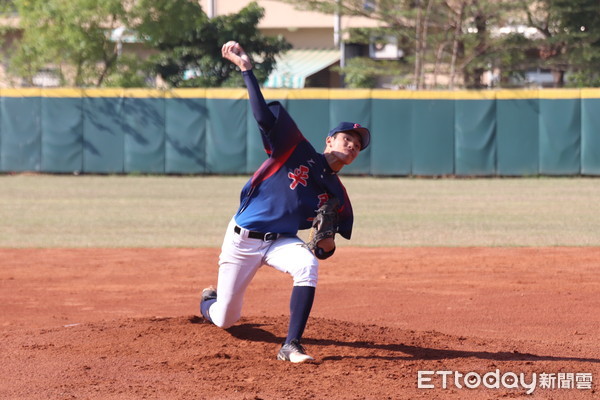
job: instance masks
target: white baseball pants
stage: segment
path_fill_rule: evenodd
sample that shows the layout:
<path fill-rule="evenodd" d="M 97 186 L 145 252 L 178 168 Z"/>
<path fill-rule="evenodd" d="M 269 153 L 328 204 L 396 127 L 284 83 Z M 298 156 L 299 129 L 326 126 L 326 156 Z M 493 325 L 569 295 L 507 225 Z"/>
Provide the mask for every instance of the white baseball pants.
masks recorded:
<path fill-rule="evenodd" d="M 316 287 L 318 274 L 318 260 L 309 249 L 303 246 L 303 241 L 297 237 L 281 237 L 273 241 L 248 238 L 248 231 L 242 227 L 239 234 L 234 231 L 236 224 L 233 218 L 227 228 L 219 260 L 219 268 L 217 290 L 217 301 L 210 306 L 209 312 L 212 322 L 219 327 L 226 329 L 238 321 L 241 316 L 244 295 L 247 288 L 259 268 L 263 265 L 267 265 L 292 276 L 294 286 L 309 286 Z"/>

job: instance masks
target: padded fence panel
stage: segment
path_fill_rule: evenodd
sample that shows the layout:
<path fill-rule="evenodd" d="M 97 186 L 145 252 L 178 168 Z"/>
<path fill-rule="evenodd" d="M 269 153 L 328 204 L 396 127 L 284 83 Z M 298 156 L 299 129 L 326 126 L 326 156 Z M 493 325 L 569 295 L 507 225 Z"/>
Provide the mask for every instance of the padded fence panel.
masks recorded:
<path fill-rule="evenodd" d="M 538 138 L 539 102 L 538 98 L 520 98 L 502 99 L 498 98 L 497 103 L 497 171 L 499 175 L 517 176 L 538 174 L 539 147 Z"/>
<path fill-rule="evenodd" d="M 247 102 L 246 117 L 246 149 L 246 159 L 245 168 L 243 172 L 247 174 L 251 174 L 259 168 L 260 166 L 266 159 L 268 157 L 264 147 L 262 136 L 257 123 L 253 115 L 249 102 Z"/>
<path fill-rule="evenodd" d="M 372 121 L 369 128 L 372 132 L 371 153 L 371 170 L 374 175 L 410 175 L 412 162 L 411 140 L 412 130 L 412 100 L 372 99 Z"/>
<path fill-rule="evenodd" d="M 151 173 L 165 173 L 165 107 L 163 98 L 147 98 L 125 97 L 124 104 L 123 125 L 125 132 L 125 172 L 130 173 L 134 172 Z"/>
<path fill-rule="evenodd" d="M 287 110 L 294 119 L 297 125 L 303 134 L 318 152 L 322 152 L 325 147 L 325 141 L 328 133 L 337 123 L 330 121 L 329 99 L 294 99 L 287 102 Z"/>
<path fill-rule="evenodd" d="M 207 161 L 207 172 L 211 173 L 232 174 L 238 174 L 247 170 L 246 165 L 247 138 L 246 125 L 246 100 L 241 98 L 237 99 L 207 98 L 207 107 L 209 118 L 207 128 L 207 139 L 206 143 Z"/>
<path fill-rule="evenodd" d="M 330 99 L 330 112 L 329 127 L 324 127 L 326 130 L 325 135 L 333 128 L 343 121 L 358 123 L 367 127 L 371 127 L 371 108 L 370 99 L 361 99 L 344 100 L 336 99 Z M 370 157 L 371 148 L 369 146 L 366 150 L 362 151 L 352 164 L 344 167 L 342 173 L 347 174 L 369 174 L 370 172 L 371 155 Z M 320 151 L 323 149 L 317 149 Z"/>
<path fill-rule="evenodd" d="M 65 98 L 42 97 L 41 121 L 42 127 L 41 156 L 42 170 L 46 172 L 65 173 L 81 172 L 83 168 L 83 97 Z"/>
<path fill-rule="evenodd" d="M 85 97 L 83 101 L 84 109 L 84 115 L 83 124 L 84 128 L 83 149 L 84 173 L 124 173 L 124 141 L 125 131 L 122 118 L 124 98 L 120 97 Z"/>
<path fill-rule="evenodd" d="M 203 97 L 195 98 L 184 98 L 176 96 L 165 99 L 165 172 L 171 174 L 201 174 L 206 172 L 206 124 L 208 117 L 208 112 L 206 106 L 206 101 Z"/>
<path fill-rule="evenodd" d="M 370 128 L 373 133 L 371 146 L 352 165 L 345 167 L 343 173 L 389 175 L 514 175 L 600 175 L 600 89 L 566 90 L 511 90 L 492 92 L 411 92 L 313 89 L 269 92 L 268 99 L 282 101 L 306 137 L 321 152 L 327 132 L 342 120 L 357 122 Z M 105 173 L 191 173 L 250 174 L 266 159 L 262 144 L 244 89 L 193 89 L 189 92 L 115 89 L 1 89 L 0 94 L 0 172 L 21 171 Z"/>
<path fill-rule="evenodd" d="M 268 157 L 266 152 L 261 134 L 256 119 L 255 119 L 249 102 L 246 102 L 247 106 L 246 113 L 246 133 L 247 131 L 246 140 L 247 149 L 246 160 L 246 165 L 244 173 L 251 174 L 259 168 L 260 166 Z M 279 101 L 286 107 L 286 99 L 276 98 L 278 99 L 273 99 L 265 100 L 268 102 L 275 101 Z"/>
<path fill-rule="evenodd" d="M 475 176 L 480 175 L 494 175 L 496 171 L 496 101 L 488 99 L 480 99 L 476 100 L 456 100 L 455 139 L 455 150 L 456 160 L 455 171 L 457 175 Z"/>
<path fill-rule="evenodd" d="M 547 175 L 563 175 L 580 174 L 580 155 L 581 113 L 579 91 L 576 91 L 577 98 L 567 99 L 540 99 L 539 152 L 539 173 Z M 562 95 L 567 95 L 562 91 Z"/>
<path fill-rule="evenodd" d="M 0 102 L 0 170 L 20 172 L 25 171 L 41 171 L 41 98 L 37 89 L 38 96 L 31 96 L 32 91 L 26 91 L 27 97 L 1 97 Z"/>
<path fill-rule="evenodd" d="M 454 174 L 454 102 L 450 100 L 425 99 L 423 100 L 415 100 L 413 104 L 412 127 L 412 146 L 413 160 L 412 173 L 416 175 L 424 175 L 429 176 Z"/>
<path fill-rule="evenodd" d="M 581 173 L 587 175 L 600 175 L 600 98 L 583 98 L 582 101 L 582 116 L 581 139 Z M 600 90 L 594 90 L 595 94 L 600 97 Z"/>

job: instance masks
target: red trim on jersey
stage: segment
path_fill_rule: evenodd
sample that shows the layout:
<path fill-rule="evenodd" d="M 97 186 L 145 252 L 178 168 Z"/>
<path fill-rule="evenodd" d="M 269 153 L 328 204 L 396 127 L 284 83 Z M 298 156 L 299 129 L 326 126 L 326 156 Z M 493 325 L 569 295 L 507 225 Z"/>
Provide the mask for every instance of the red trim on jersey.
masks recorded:
<path fill-rule="evenodd" d="M 295 150 L 298 144 L 295 144 L 289 149 L 284 153 L 275 158 L 270 158 L 265 161 L 261 166 L 254 174 L 252 180 L 252 187 L 259 183 L 267 179 L 277 172 L 284 164 Z"/>

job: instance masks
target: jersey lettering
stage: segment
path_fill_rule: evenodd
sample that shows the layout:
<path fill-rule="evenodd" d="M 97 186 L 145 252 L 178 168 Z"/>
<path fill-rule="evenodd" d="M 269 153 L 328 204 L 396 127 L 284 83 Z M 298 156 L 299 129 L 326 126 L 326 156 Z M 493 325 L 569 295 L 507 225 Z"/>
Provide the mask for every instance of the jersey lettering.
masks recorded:
<path fill-rule="evenodd" d="M 317 197 L 319 201 L 317 208 L 319 208 L 325 204 L 329 199 L 329 194 L 327 193 L 321 193 L 323 194 L 319 194 Z M 314 217 L 310 217 L 306 220 L 312 222 L 314 219 Z"/>
<path fill-rule="evenodd" d="M 293 173 L 291 172 L 288 173 L 288 177 L 293 181 L 290 184 L 290 189 L 294 190 L 299 184 L 305 187 L 307 186 L 307 183 L 309 168 L 303 165 L 299 166 L 301 167 L 295 169 Z"/>
<path fill-rule="evenodd" d="M 318 195 L 319 202 L 317 208 L 319 208 L 325 204 L 329 199 L 329 195 L 327 193 L 323 193 L 323 194 Z"/>

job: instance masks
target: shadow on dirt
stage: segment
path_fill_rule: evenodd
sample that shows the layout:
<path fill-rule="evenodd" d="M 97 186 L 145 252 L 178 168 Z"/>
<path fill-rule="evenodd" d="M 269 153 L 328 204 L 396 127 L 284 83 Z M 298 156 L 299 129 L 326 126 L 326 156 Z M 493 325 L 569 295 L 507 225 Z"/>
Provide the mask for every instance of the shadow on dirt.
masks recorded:
<path fill-rule="evenodd" d="M 579 362 L 600 363 L 600 359 L 553 356 L 544 356 L 514 351 L 498 352 L 453 350 L 449 349 L 440 349 L 400 344 L 385 344 L 372 341 L 350 341 L 304 338 L 303 343 L 307 345 L 329 346 L 355 348 L 361 350 L 376 350 L 381 354 L 375 355 L 368 355 L 340 356 L 324 357 L 322 361 L 331 360 L 339 360 L 348 358 L 359 359 L 406 360 L 442 360 L 468 358 L 499 361 L 544 361 L 549 362 L 572 361 Z M 244 323 L 226 330 L 237 339 L 277 344 L 281 343 L 284 339 L 262 328 L 268 324 Z M 380 352 L 389 353 L 384 355 Z"/>

